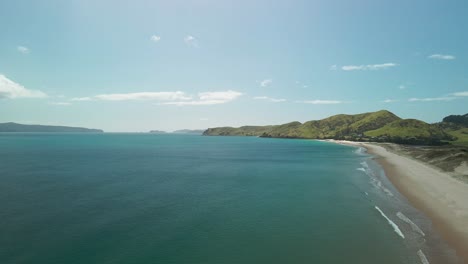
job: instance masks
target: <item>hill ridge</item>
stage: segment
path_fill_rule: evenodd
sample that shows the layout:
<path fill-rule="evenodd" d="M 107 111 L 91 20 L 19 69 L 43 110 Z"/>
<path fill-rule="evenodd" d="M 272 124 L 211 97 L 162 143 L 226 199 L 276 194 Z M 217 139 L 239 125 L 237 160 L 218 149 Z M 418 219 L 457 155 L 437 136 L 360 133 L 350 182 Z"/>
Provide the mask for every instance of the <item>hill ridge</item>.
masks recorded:
<path fill-rule="evenodd" d="M 435 124 L 431 124 L 415 119 L 403 119 L 388 110 L 380 110 L 373 112 L 369 112 L 351 115 L 347 114 L 339 114 L 318 120 L 313 120 L 302 123 L 296 121 L 280 125 L 262 126 L 243 126 L 238 128 L 228 127 L 217 127 L 208 129 L 202 134 L 208 136 L 256 136 L 261 137 L 284 138 L 323 139 L 329 139 L 359 141 L 388 142 L 423 145 L 421 144 L 434 145 L 446 144 L 449 141 L 454 140 L 454 136 L 446 132 L 442 127 Z"/>
<path fill-rule="evenodd" d="M 0 132 L 71 132 L 80 133 L 85 132 L 98 133 L 102 133 L 104 130 L 96 129 L 92 129 L 80 127 L 60 126 L 44 125 L 40 125 L 32 124 L 34 125 L 25 124 L 21 124 L 13 122 L 8 122 L 4 123 L 0 123 Z"/>

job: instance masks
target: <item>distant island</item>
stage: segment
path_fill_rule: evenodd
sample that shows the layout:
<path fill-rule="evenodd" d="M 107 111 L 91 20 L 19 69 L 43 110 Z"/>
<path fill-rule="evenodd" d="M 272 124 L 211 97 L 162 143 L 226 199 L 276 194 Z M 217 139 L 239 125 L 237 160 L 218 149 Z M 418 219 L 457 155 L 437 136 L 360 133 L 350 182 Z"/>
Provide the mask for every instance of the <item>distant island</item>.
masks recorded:
<path fill-rule="evenodd" d="M 58 126 L 40 125 L 31 125 L 21 124 L 10 122 L 6 123 L 0 123 L 0 132 L 69 132 L 80 133 L 84 132 L 99 133 L 105 132 L 103 130 L 97 129 L 91 129 L 79 127 Z"/>
<path fill-rule="evenodd" d="M 386 110 L 379 110 L 381 111 L 350 115 L 342 114 L 336 115 L 320 120 L 309 121 L 304 123 L 297 122 L 293 122 L 280 125 L 262 126 L 245 126 L 237 128 L 229 127 L 222 127 L 210 128 L 203 132 L 203 135 L 210 136 L 252 136 L 278 138 L 328 139 L 357 141 L 388 142 L 404 144 L 423 145 L 438 145 L 449 144 L 468 145 L 468 114 L 458 116 L 454 115 L 444 118 L 442 122 L 431 124 L 415 119 L 403 119 Z"/>
<path fill-rule="evenodd" d="M 181 130 L 177 130 L 172 132 L 172 133 L 177 134 L 191 134 L 202 135 L 205 130 L 193 130 L 187 129 L 183 129 Z"/>
<path fill-rule="evenodd" d="M 156 134 L 167 134 L 167 132 L 165 131 L 156 130 L 153 130 L 149 131 L 149 133 Z"/>
<path fill-rule="evenodd" d="M 153 130 L 149 131 L 149 133 L 156 134 L 187 134 L 198 135 L 202 135 L 205 130 L 197 130 L 184 129 L 180 130 L 177 130 L 172 132 L 168 132 L 159 130 Z"/>

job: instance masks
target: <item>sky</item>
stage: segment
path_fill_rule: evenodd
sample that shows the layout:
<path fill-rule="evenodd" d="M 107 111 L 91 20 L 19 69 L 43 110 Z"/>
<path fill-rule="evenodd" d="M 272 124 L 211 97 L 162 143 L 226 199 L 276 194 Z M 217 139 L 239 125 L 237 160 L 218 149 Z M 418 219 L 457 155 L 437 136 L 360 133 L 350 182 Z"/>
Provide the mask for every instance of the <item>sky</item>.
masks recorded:
<path fill-rule="evenodd" d="M 109 132 L 145 132 L 150 130 L 203 129 L 210 127 L 279 124 L 294 121 L 316 120 L 340 113 L 351 114 L 388 109 L 403 118 L 415 118 L 435 123 L 450 114 L 466 114 L 468 110 L 468 1 L 398 0 L 385 1 L 367 0 L 248 1 L 198 0 L 144 1 L 88 0 L 72 1 L 54 0 L 32 1 L 0 1 L 0 122 L 78 126 L 103 129 Z"/>

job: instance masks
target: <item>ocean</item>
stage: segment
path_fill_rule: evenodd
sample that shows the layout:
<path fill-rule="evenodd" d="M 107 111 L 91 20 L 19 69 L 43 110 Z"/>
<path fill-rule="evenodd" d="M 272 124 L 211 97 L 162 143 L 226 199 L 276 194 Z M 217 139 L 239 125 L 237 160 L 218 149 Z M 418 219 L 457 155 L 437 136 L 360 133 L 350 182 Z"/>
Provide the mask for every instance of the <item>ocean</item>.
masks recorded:
<path fill-rule="evenodd" d="M 220 264 L 239 263 L 456 263 L 453 252 L 432 228 L 431 221 L 407 202 L 390 183 L 382 170 L 363 149 L 319 141 L 244 137 L 209 137 L 189 135 L 117 134 L 34 134 L 9 133 L 0 135 L 0 263 L 48 263 L 188 263 Z"/>

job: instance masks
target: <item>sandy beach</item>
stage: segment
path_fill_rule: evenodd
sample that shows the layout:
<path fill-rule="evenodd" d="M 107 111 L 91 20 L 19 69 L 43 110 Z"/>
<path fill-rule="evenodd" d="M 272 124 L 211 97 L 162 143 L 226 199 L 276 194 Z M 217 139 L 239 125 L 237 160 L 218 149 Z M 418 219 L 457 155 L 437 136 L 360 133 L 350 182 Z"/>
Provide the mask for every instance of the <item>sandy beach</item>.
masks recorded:
<path fill-rule="evenodd" d="M 458 255 L 464 260 L 464 263 L 468 263 L 468 184 L 456 179 L 448 173 L 443 172 L 422 162 L 389 151 L 385 148 L 377 144 L 343 141 L 332 141 L 337 143 L 363 147 L 367 149 L 369 153 L 376 156 L 376 160 L 383 168 L 389 179 L 402 194 L 417 208 L 427 214 L 432 221 L 435 228 L 450 245 L 456 250 Z"/>

